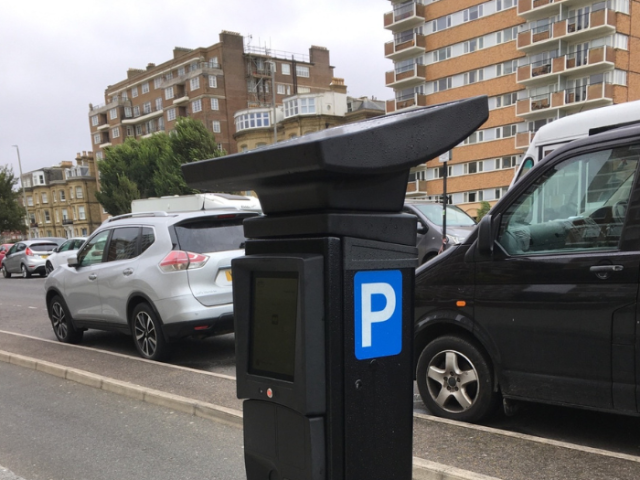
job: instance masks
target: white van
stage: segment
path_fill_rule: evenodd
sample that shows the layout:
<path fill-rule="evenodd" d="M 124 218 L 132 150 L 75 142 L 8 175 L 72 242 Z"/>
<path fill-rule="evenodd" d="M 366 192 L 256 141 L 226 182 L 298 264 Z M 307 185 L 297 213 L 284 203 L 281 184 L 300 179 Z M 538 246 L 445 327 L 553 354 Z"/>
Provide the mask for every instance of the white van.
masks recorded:
<path fill-rule="evenodd" d="M 572 141 L 608 130 L 640 122 L 640 100 L 590 110 L 567 116 L 541 127 L 535 135 L 518 168 L 511 183 L 510 188 L 544 157 L 554 150 Z"/>
<path fill-rule="evenodd" d="M 261 206 L 259 200 L 255 197 L 236 195 L 221 193 L 205 193 L 203 194 L 167 196 L 133 200 L 131 205 L 132 213 L 151 212 L 155 211 L 174 212 L 180 212 L 226 208 L 234 208 L 241 210 L 261 213 Z"/>

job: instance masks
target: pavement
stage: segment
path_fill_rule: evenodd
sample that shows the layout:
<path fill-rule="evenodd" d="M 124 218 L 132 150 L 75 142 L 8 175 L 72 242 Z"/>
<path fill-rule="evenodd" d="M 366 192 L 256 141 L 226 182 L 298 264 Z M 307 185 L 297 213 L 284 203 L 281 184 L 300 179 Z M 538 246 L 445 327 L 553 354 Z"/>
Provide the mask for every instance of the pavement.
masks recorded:
<path fill-rule="evenodd" d="M 640 476 L 640 457 L 591 448 L 437 418 L 417 413 L 414 416 L 414 445 L 413 478 L 417 480 L 550 480 L 556 479 L 615 480 L 638 480 Z M 45 340 L 0 330 L 0 361 L 41 371 L 58 377 L 211 420 L 242 428 L 242 402 L 236 398 L 235 377 L 150 361 L 140 358 Z M 0 466 L 0 480 L 21 480 L 6 469 Z"/>

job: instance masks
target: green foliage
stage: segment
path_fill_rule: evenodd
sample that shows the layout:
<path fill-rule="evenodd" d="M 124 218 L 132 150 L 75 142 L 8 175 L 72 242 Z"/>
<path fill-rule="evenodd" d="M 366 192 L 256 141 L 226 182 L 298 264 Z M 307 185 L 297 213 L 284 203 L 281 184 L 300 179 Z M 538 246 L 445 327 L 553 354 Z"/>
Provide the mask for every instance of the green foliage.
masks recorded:
<path fill-rule="evenodd" d="M 0 232 L 13 231 L 20 231 L 22 234 L 26 232 L 25 218 L 26 212 L 20 201 L 21 194 L 17 187 L 18 180 L 14 175 L 11 167 L 7 166 L 0 166 Z"/>
<path fill-rule="evenodd" d="M 104 159 L 98 162 L 100 174 L 100 190 L 95 196 L 110 215 L 119 215 L 131 212 L 131 201 L 135 199 L 171 195 L 180 195 L 196 193 L 197 191 L 188 187 L 182 174 L 180 166 L 185 163 L 221 156 L 225 152 L 218 150 L 214 137 L 201 122 L 190 118 L 179 118 L 174 129 L 170 134 L 161 133 L 139 140 L 128 138 L 122 145 L 106 148 Z"/>
<path fill-rule="evenodd" d="M 481 202 L 480 203 L 480 207 L 477 211 L 477 216 L 476 221 L 478 222 L 490 211 L 491 207 L 491 206 L 488 201 L 483 201 Z"/>

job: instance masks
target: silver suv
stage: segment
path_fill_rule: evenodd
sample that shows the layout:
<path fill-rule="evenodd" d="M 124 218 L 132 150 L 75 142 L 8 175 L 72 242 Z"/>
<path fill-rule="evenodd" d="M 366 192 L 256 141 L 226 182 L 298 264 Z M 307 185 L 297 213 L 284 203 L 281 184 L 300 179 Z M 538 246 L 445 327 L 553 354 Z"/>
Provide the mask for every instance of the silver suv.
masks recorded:
<path fill-rule="evenodd" d="M 243 219 L 257 214 L 225 209 L 221 210 L 180 213 L 150 212 L 124 215 L 107 220 L 86 242 L 77 254 L 68 258 L 68 264 L 55 269 L 45 282 L 47 309 L 55 334 L 60 342 L 79 343 L 86 329 L 115 330 L 131 334 L 138 351 L 143 358 L 158 360 L 165 358 L 171 341 L 191 335 L 208 336 L 233 332 L 231 259 L 244 254 Z"/>

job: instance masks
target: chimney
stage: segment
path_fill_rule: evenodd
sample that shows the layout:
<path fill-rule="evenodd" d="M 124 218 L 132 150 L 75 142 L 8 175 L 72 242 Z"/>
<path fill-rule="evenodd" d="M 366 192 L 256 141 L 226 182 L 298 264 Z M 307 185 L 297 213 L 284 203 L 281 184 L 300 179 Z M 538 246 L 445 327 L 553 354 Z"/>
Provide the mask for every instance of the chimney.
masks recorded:
<path fill-rule="evenodd" d="M 330 86 L 331 91 L 338 93 L 345 94 L 347 93 L 347 87 L 344 83 L 344 80 L 345 79 L 341 78 L 333 77 Z"/>

